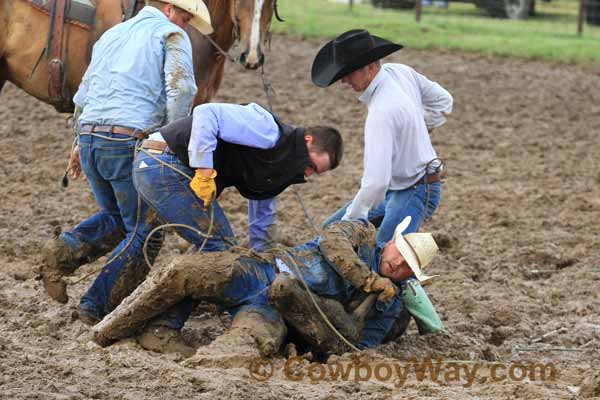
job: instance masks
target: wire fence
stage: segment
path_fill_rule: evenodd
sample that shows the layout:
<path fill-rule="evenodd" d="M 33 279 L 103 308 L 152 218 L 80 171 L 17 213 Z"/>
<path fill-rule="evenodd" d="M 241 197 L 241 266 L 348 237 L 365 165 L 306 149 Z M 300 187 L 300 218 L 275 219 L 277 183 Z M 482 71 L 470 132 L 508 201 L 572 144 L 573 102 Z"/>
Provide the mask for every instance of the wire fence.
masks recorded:
<path fill-rule="evenodd" d="M 542 2 L 548 3 L 553 0 L 440 0 L 348 0 L 349 7 L 352 8 L 355 3 L 369 3 L 376 7 L 395 9 L 415 9 L 415 17 L 418 22 L 421 18 L 421 11 L 424 7 L 432 5 L 441 8 L 447 8 L 453 2 L 472 3 L 489 14 L 491 17 L 515 19 L 525 19 L 536 14 L 536 10 Z M 600 0 L 574 0 L 578 3 L 577 31 L 581 33 L 584 21 L 591 25 L 596 25 L 600 26 Z"/>

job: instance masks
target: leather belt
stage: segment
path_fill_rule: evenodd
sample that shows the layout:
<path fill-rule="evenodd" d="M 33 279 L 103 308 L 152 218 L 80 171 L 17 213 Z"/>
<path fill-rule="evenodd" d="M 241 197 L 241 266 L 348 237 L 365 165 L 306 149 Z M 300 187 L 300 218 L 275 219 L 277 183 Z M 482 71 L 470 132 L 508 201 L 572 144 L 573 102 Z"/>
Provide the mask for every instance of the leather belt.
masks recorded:
<path fill-rule="evenodd" d="M 120 134 L 129 136 L 134 137 L 137 139 L 143 139 L 145 136 L 142 131 L 131 128 L 113 125 L 83 125 L 80 132 L 87 133 L 96 132 Z"/>
<path fill-rule="evenodd" d="M 421 184 L 425 183 L 426 184 L 430 184 L 441 181 L 441 174 L 437 174 L 425 175 L 422 179 L 421 178 L 417 184 Z"/>
<path fill-rule="evenodd" d="M 166 152 L 170 154 L 173 154 L 169 148 L 166 142 L 146 139 L 142 142 L 141 147 L 141 148 L 146 150 L 151 153 L 158 154 L 162 154 Z"/>

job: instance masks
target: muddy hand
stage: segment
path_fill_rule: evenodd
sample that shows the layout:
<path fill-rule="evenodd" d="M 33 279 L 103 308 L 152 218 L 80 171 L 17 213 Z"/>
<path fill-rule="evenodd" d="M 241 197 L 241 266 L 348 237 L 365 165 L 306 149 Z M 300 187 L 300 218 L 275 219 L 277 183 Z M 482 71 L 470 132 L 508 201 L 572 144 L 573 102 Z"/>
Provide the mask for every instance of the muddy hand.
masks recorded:
<path fill-rule="evenodd" d="M 382 277 L 374 273 L 368 280 L 366 284 L 364 285 L 363 290 L 368 293 L 379 292 L 378 300 L 384 302 L 389 300 L 397 293 L 397 289 L 393 282 L 388 278 Z"/>

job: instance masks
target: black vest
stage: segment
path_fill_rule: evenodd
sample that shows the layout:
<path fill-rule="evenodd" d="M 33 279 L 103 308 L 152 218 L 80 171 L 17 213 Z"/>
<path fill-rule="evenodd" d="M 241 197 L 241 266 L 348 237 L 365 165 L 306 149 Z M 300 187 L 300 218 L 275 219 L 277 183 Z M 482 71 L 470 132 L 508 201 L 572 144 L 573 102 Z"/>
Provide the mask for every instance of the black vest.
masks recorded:
<path fill-rule="evenodd" d="M 217 197 L 226 187 L 235 186 L 241 195 L 249 199 L 260 200 L 275 197 L 292 184 L 305 183 L 304 170 L 311 162 L 304 137 L 304 129 L 292 127 L 282 123 L 274 116 L 276 122 L 279 128 L 280 136 L 275 146 L 269 149 L 261 149 L 229 143 L 218 138 L 216 149 L 213 153 L 213 164 L 216 172 Z M 189 116 L 178 120 L 160 129 L 160 132 L 170 149 L 181 162 L 189 166 L 188 145 L 190 140 L 193 116 Z"/>

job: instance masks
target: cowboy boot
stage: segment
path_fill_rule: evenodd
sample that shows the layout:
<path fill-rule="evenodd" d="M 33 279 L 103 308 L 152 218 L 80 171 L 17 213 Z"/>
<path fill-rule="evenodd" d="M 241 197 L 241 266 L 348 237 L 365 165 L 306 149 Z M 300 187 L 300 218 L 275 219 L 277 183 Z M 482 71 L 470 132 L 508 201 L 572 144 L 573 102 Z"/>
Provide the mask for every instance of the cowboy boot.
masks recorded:
<path fill-rule="evenodd" d="M 66 288 L 66 283 L 61 277 L 73 273 L 78 266 L 75 262 L 75 255 L 72 249 L 56 236 L 46 242 L 42 249 L 42 260 L 41 272 L 43 284 L 46 291 L 51 298 L 61 303 L 67 303 L 68 299 Z"/>
<path fill-rule="evenodd" d="M 291 275 L 282 273 L 278 275 L 271 287 L 269 294 L 270 302 L 281 314 L 287 323 L 294 327 L 310 345 L 321 351 L 340 354 L 348 350 L 348 346 L 333 331 L 326 323 L 315 307 L 304 287 Z M 351 343 L 356 343 L 360 337 L 364 321 L 358 320 L 367 314 L 362 306 L 357 313 L 357 318 L 347 312 L 338 301 L 321 297 L 313 294 L 319 306 L 336 329 Z M 369 302 L 373 300 L 369 297 Z"/>
<path fill-rule="evenodd" d="M 40 272 L 45 290 L 51 298 L 61 303 L 67 303 L 68 299 L 68 295 L 66 289 L 67 284 L 62 277 L 73 274 L 78 267 L 84 264 L 92 262 L 115 247 L 124 237 L 124 231 L 114 232 L 104 238 L 97 245 L 93 246 L 83 242 L 76 251 L 69 247 L 60 237 L 61 231 L 59 227 L 54 233 L 52 238 L 45 243 L 42 249 L 42 263 Z"/>
<path fill-rule="evenodd" d="M 185 342 L 179 330 L 163 326 L 156 326 L 148 325 L 136 338 L 138 344 L 147 350 L 165 354 L 178 353 L 187 358 L 195 354 L 196 349 Z"/>

